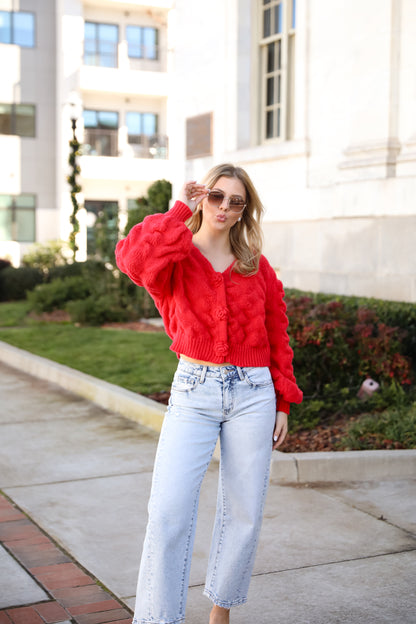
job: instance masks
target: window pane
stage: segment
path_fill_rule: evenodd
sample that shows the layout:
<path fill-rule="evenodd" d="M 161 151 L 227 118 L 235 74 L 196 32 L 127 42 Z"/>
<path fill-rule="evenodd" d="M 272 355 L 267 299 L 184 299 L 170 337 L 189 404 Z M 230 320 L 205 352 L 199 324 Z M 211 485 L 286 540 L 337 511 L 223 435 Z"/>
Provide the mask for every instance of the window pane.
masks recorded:
<path fill-rule="evenodd" d="M 266 138 L 271 138 L 274 136 L 273 133 L 273 111 L 268 111 L 266 114 Z"/>
<path fill-rule="evenodd" d="M 295 28 L 296 26 L 296 0 L 292 0 L 292 28 Z"/>
<path fill-rule="evenodd" d="M 274 78 L 272 77 L 267 79 L 267 89 L 266 102 L 268 106 L 273 105 L 274 101 Z"/>
<path fill-rule="evenodd" d="M 88 110 L 84 110 L 83 113 L 84 127 L 87 128 L 96 128 L 98 125 L 97 113 L 96 111 Z"/>
<path fill-rule="evenodd" d="M 0 210 L 3 209 L 11 208 L 13 201 L 12 196 L 10 195 L 0 194 Z"/>
<path fill-rule="evenodd" d="M 32 105 L 25 105 L 16 105 L 16 135 L 24 137 L 35 137 L 35 107 Z"/>
<path fill-rule="evenodd" d="M 22 210 L 16 209 L 16 240 L 20 242 L 35 242 L 35 210 Z"/>
<path fill-rule="evenodd" d="M 118 26 L 109 24 L 98 24 L 98 37 L 100 41 L 105 41 L 110 42 L 114 44 L 118 44 Z"/>
<path fill-rule="evenodd" d="M 277 69 L 281 69 L 281 55 L 282 41 L 280 40 L 276 42 L 277 48 Z"/>
<path fill-rule="evenodd" d="M 147 135 L 153 135 L 157 133 L 157 115 L 150 113 L 147 113 L 143 114 L 143 133 Z"/>
<path fill-rule="evenodd" d="M 277 34 L 282 32 L 282 6 L 280 3 L 277 5 L 275 5 L 274 10 L 274 31 L 273 29 L 274 34 Z"/>
<path fill-rule="evenodd" d="M 132 112 L 128 112 L 126 115 L 126 123 L 128 130 L 128 135 L 137 135 L 142 134 L 142 130 L 141 117 L 140 113 Z"/>
<path fill-rule="evenodd" d="M 279 103 L 281 102 L 281 75 L 278 75 L 277 78 L 277 85 L 276 98 L 276 102 Z"/>
<path fill-rule="evenodd" d="M 280 130 L 280 126 L 281 112 L 279 107 L 276 112 L 276 125 L 277 129 L 276 136 L 279 137 L 280 137 L 281 132 Z"/>
<path fill-rule="evenodd" d="M 0 104 L 0 134 L 12 134 L 12 108 L 11 104 Z"/>
<path fill-rule="evenodd" d="M 7 241 L 12 240 L 12 214 L 11 210 L 7 210 L 1 207 L 1 195 L 0 198 L 0 241 Z"/>
<path fill-rule="evenodd" d="M 12 40 L 11 35 L 11 13 L 7 11 L 0 11 L 0 43 L 11 43 Z"/>
<path fill-rule="evenodd" d="M 35 195 L 23 194 L 22 195 L 16 196 L 14 202 L 16 207 L 19 208 L 25 208 L 34 209 L 35 207 Z"/>
<path fill-rule="evenodd" d="M 118 25 L 100 24 L 98 26 L 98 36 L 99 42 L 98 47 L 100 58 L 99 65 L 107 67 L 117 67 L 117 57 L 118 35 Z"/>
<path fill-rule="evenodd" d="M 97 26 L 95 23 L 89 22 L 85 22 L 84 27 L 84 38 L 87 39 L 95 39 L 96 37 L 96 32 Z"/>
<path fill-rule="evenodd" d="M 100 128 L 106 128 L 118 129 L 118 113 L 110 111 L 100 111 L 96 114 L 98 114 L 98 123 Z"/>
<path fill-rule="evenodd" d="M 34 47 L 35 43 L 35 27 L 34 16 L 32 13 L 16 12 L 13 15 L 13 43 L 25 47 Z"/>
<path fill-rule="evenodd" d="M 150 28 L 144 28 L 144 34 L 143 38 L 144 44 L 144 54 L 145 58 L 152 59 L 157 59 L 157 29 L 148 27 Z"/>
<path fill-rule="evenodd" d="M 271 32 L 271 9 L 267 9 L 264 11 L 263 26 L 263 36 L 266 37 L 270 36 Z"/>
<path fill-rule="evenodd" d="M 267 73 L 269 73 L 273 72 L 274 68 L 274 63 L 275 45 L 276 44 L 272 43 L 267 45 Z"/>
<path fill-rule="evenodd" d="M 143 54 L 142 47 L 142 29 L 137 26 L 126 26 L 126 36 L 128 44 L 128 56 L 132 58 L 142 58 Z"/>

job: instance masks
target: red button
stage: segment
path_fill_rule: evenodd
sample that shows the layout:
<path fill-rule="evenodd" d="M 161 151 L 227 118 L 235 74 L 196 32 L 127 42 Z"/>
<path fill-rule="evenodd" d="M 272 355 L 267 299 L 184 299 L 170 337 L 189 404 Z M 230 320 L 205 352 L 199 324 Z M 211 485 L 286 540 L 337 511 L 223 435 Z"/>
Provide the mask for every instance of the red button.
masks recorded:
<path fill-rule="evenodd" d="M 227 319 L 228 315 L 228 309 L 224 307 L 221 307 L 216 309 L 215 315 L 218 321 L 219 320 L 223 320 Z"/>
<path fill-rule="evenodd" d="M 225 356 L 228 354 L 229 350 L 227 343 L 223 342 L 217 342 L 215 346 L 215 354 L 218 356 Z"/>

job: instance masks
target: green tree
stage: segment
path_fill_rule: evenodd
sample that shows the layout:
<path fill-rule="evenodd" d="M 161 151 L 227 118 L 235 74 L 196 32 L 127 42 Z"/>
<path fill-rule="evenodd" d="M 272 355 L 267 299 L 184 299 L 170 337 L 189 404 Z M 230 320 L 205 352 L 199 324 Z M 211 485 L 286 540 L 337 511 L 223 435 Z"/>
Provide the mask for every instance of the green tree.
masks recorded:
<path fill-rule="evenodd" d="M 129 210 L 127 223 L 124 232 L 124 236 L 127 236 L 131 228 L 138 223 L 142 222 L 145 217 L 150 214 L 166 212 L 169 208 L 169 202 L 172 196 L 172 184 L 166 180 L 162 179 L 155 182 L 150 186 L 147 192 L 147 197 L 145 196 L 139 197 L 136 201 L 136 207 Z"/>

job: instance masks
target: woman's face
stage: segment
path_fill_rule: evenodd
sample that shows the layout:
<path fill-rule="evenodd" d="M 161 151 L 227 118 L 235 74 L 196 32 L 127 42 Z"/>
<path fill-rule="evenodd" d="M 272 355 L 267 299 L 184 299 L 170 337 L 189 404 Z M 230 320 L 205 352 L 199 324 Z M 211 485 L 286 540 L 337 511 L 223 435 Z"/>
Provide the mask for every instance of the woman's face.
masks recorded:
<path fill-rule="evenodd" d="M 203 223 L 205 226 L 209 226 L 217 230 L 225 230 L 229 231 L 243 214 L 243 210 L 235 211 L 230 208 L 229 203 L 230 198 L 233 198 L 233 203 L 240 201 L 244 203 L 247 201 L 246 189 L 243 183 L 237 178 L 224 176 L 219 178 L 215 184 L 210 189 L 216 197 L 215 201 L 208 196 L 202 201 Z M 219 192 L 223 194 L 222 202 Z"/>

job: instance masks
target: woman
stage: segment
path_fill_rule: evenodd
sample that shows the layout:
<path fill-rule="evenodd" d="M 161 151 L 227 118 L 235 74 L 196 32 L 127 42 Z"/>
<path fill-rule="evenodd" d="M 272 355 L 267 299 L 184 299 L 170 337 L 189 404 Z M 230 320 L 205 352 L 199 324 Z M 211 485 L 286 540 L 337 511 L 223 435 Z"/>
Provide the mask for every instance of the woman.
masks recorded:
<path fill-rule="evenodd" d="M 192 181 L 184 185 L 175 204 L 167 213 L 151 215 L 131 230 L 127 238 L 118 243 L 116 255 L 118 265 L 137 285 L 144 286 L 152 296 L 161 314 L 174 351 L 180 359 L 173 381 L 170 401 L 158 445 L 149 504 L 149 517 L 139 574 L 134 624 L 176 624 L 184 621 L 186 600 L 200 487 L 219 436 L 221 444 L 221 454 L 217 509 L 204 594 L 213 601 L 209 624 L 227 624 L 231 607 L 246 602 L 263 513 L 272 450 L 282 444 L 287 432 L 287 416 L 291 402 L 300 403 L 303 398 L 294 378 L 282 286 L 261 251 L 262 238 L 259 223 L 263 209 L 253 184 L 244 169 L 227 164 L 214 167 L 207 175 L 203 184 Z"/>

